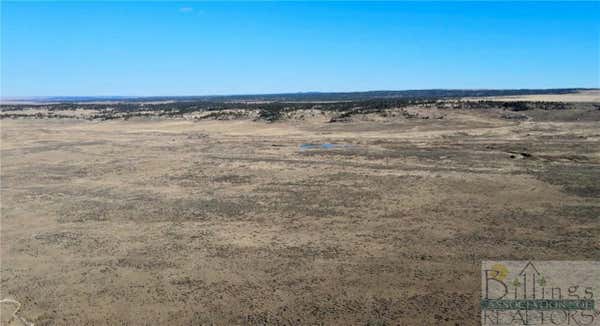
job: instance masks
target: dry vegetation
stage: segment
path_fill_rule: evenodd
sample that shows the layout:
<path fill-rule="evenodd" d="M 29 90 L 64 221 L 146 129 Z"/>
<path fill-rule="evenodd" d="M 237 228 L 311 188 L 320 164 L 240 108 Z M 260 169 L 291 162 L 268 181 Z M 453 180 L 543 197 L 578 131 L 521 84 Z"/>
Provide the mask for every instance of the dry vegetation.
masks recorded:
<path fill-rule="evenodd" d="M 481 259 L 600 260 L 600 103 L 433 102 L 361 110 L 360 106 L 339 110 L 323 110 L 313 106 L 277 111 L 276 119 L 267 119 L 261 107 L 169 114 L 117 116 L 107 122 L 102 110 L 67 110 L 51 120 L 47 108 L 2 110 L 1 179 L 1 295 L 22 302 L 21 316 L 38 325 L 230 325 L 235 324 L 318 325 L 478 325 Z M 3 323 L 11 314 L 2 313 Z M 13 308 L 2 304 L 2 312 Z"/>

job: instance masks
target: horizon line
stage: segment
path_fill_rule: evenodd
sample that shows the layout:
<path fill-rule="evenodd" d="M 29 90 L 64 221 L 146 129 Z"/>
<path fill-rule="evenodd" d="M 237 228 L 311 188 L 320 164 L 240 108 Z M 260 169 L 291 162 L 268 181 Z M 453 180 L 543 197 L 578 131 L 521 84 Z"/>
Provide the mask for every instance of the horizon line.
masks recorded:
<path fill-rule="evenodd" d="M 0 96 L 0 99 L 6 100 L 29 99 L 58 98 L 141 98 L 164 97 L 174 98 L 181 97 L 224 97 L 247 96 L 268 96 L 279 95 L 302 94 L 339 94 L 362 93 L 391 92 L 429 91 L 503 91 L 526 90 L 534 91 L 587 90 L 600 90 L 600 87 L 563 87 L 557 88 L 553 87 L 551 88 L 426 88 L 404 89 L 382 89 L 364 90 L 342 91 L 301 91 L 254 93 L 231 93 L 213 94 L 175 95 L 35 95 L 13 96 Z"/>

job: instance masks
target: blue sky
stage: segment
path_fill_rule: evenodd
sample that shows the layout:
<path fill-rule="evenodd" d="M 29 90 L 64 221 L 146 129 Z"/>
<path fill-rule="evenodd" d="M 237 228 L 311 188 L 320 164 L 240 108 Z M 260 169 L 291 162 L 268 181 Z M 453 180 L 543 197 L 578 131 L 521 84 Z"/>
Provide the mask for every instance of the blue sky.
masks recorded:
<path fill-rule="evenodd" d="M 393 90 L 435 88 L 532 88 L 599 87 L 600 62 L 600 2 L 309 2 L 97 2 L 93 3 L 63 2 L 1 2 L 1 95 L 5 97 L 17 96 L 118 95 L 189 95 L 267 93 L 313 91 Z"/>

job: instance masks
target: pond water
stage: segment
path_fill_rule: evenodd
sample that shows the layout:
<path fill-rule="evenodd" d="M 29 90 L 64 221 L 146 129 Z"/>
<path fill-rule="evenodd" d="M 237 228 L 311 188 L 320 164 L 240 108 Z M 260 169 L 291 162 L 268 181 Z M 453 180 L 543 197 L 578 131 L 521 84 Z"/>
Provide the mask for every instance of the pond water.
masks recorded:
<path fill-rule="evenodd" d="M 300 151 L 309 150 L 319 149 L 326 150 L 339 149 L 351 147 L 351 145 L 349 144 L 342 144 L 324 143 L 318 144 L 310 143 L 300 144 Z"/>

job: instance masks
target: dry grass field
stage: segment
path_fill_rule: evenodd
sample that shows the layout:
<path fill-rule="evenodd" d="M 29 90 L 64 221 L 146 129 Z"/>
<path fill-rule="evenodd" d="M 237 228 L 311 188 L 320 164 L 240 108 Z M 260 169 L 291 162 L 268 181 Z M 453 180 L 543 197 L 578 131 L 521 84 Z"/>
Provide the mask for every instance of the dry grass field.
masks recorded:
<path fill-rule="evenodd" d="M 487 259 L 600 260 L 600 110 L 593 108 L 552 111 L 536 110 L 517 112 L 524 119 L 509 119 L 502 110 L 445 110 L 414 108 L 411 116 L 362 116 L 346 122 L 328 123 L 326 117 L 314 116 L 269 123 L 247 120 L 140 119 L 101 121 L 66 119 L 2 119 L 1 124 L 1 299 L 12 298 L 23 304 L 18 315 L 36 325 L 471 325 L 479 324 L 480 262 Z M 19 325 L 19 321 L 11 316 L 13 305 L 2 304 L 2 324 Z"/>
<path fill-rule="evenodd" d="M 493 96 L 468 98 L 466 99 L 501 101 L 555 101 L 568 103 L 571 102 L 576 102 L 580 103 L 585 102 L 600 103 L 600 90 L 586 90 L 564 94 L 541 94 L 506 96 Z"/>

